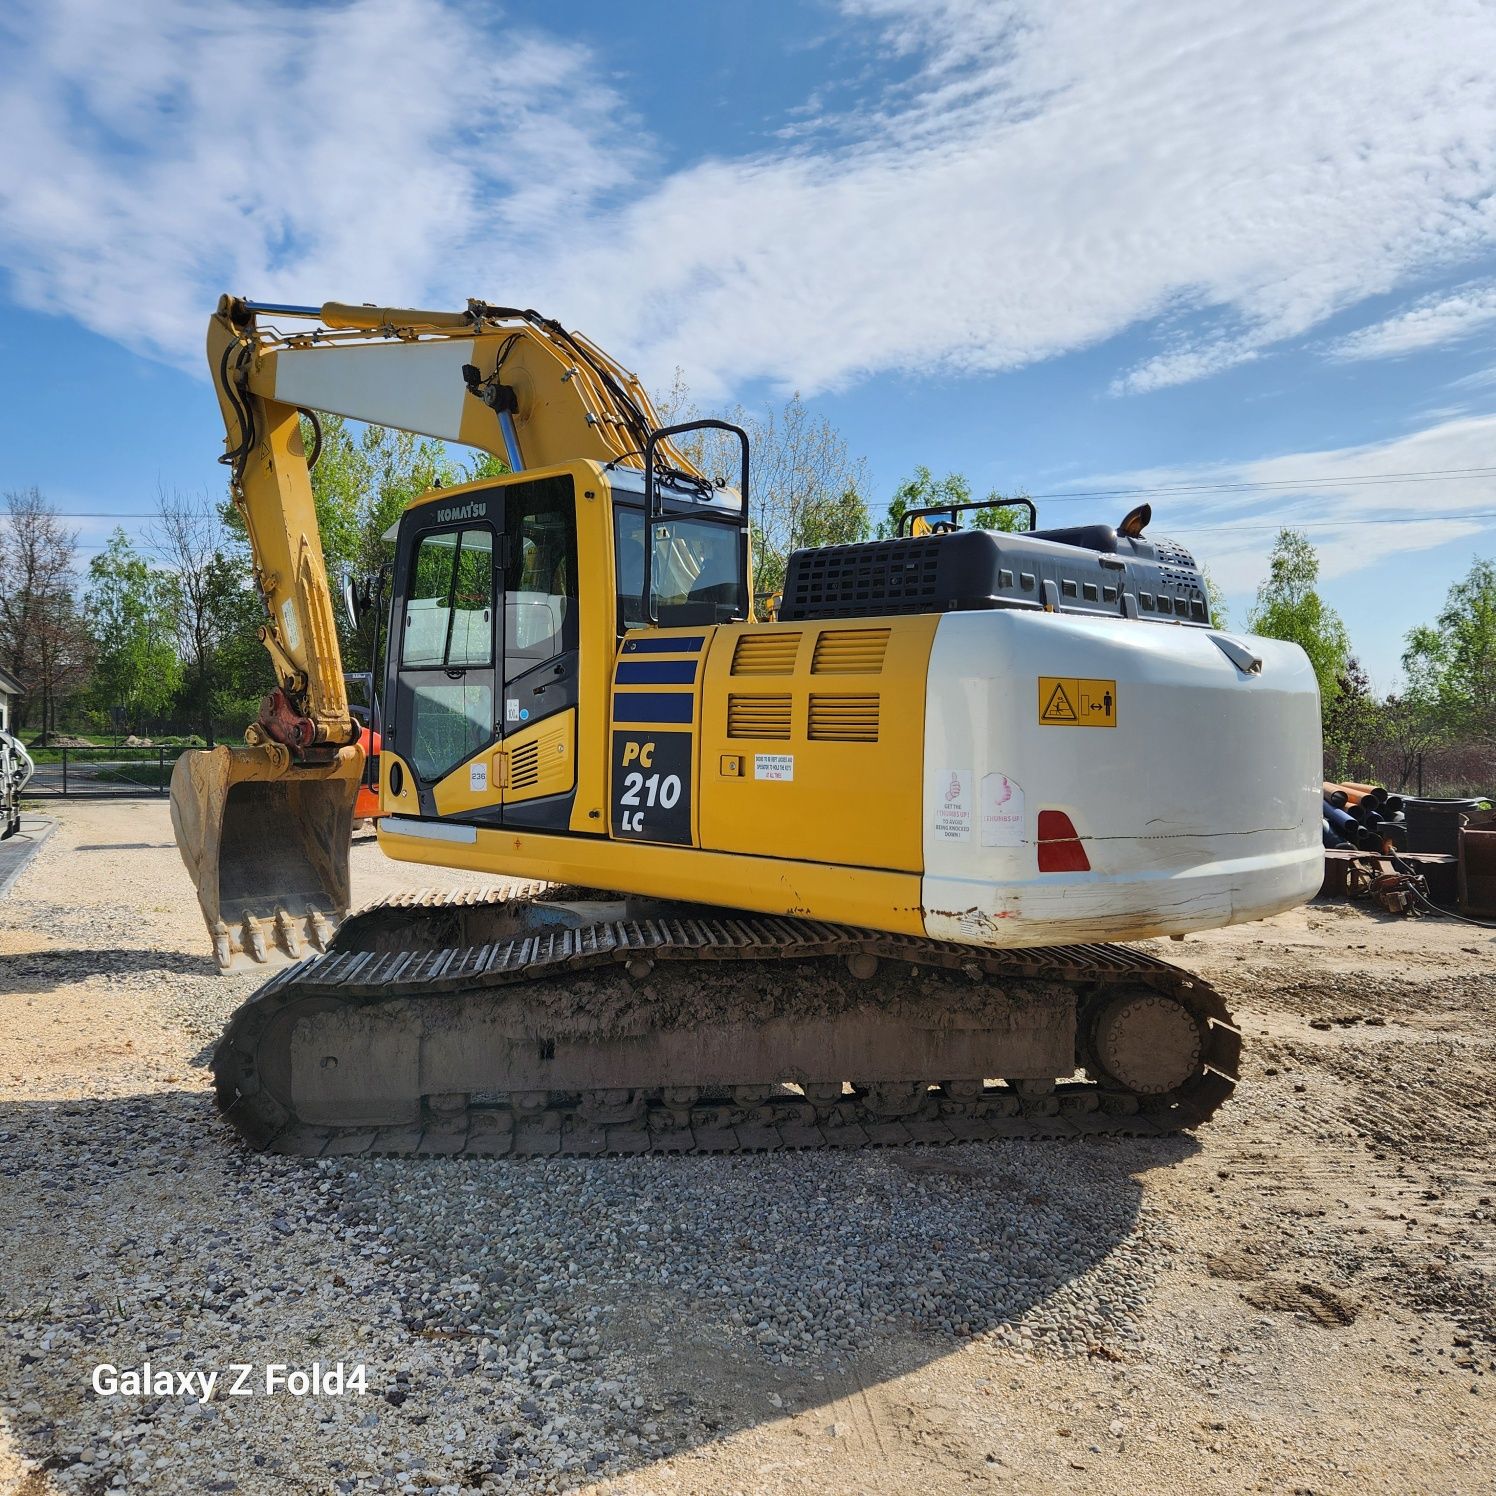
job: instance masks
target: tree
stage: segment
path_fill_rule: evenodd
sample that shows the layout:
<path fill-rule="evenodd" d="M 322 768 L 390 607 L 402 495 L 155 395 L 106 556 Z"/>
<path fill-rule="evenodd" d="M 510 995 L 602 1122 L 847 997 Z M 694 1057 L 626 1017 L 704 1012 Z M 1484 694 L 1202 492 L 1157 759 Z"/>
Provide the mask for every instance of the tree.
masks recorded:
<path fill-rule="evenodd" d="M 94 694 L 101 707 L 120 709 L 128 726 L 137 727 L 167 706 L 181 681 L 181 664 L 176 651 L 177 616 L 182 598 L 174 577 L 154 569 L 139 555 L 122 529 L 115 529 L 105 550 L 90 563 L 86 615 L 95 650 Z"/>
<path fill-rule="evenodd" d="M 371 576 L 393 560 L 394 544 L 384 538 L 410 503 L 430 490 L 508 473 L 508 465 L 490 454 L 476 452 L 466 463 L 451 454 L 442 441 L 395 428 L 351 423 L 336 415 L 321 415 L 321 452 L 310 474 L 330 583 L 337 591 L 344 576 Z M 370 669 L 377 644 L 369 630 L 354 631 L 339 607 L 338 623 L 345 664 L 350 669 Z"/>
<path fill-rule="evenodd" d="M 1407 692 L 1436 723 L 1438 732 L 1447 742 L 1472 741 L 1496 747 L 1496 563 L 1477 557 L 1466 577 L 1449 588 L 1444 607 L 1433 625 L 1421 626 L 1409 632 L 1402 661 L 1408 681 Z"/>
<path fill-rule="evenodd" d="M 796 392 L 780 407 L 753 413 L 738 405 L 724 418 L 748 431 L 751 452 L 750 513 L 755 591 L 764 597 L 782 588 L 789 553 L 796 548 L 848 543 L 868 538 L 872 521 L 863 495 L 867 485 L 865 459 L 851 457 L 845 440 L 826 417 L 814 415 Z M 696 433 L 680 442 L 683 453 L 709 478 L 737 485 L 740 456 L 738 441 L 724 432 Z M 701 414 L 678 369 L 672 389 L 657 405 L 663 426 L 701 418 Z"/>
<path fill-rule="evenodd" d="M 1350 653 L 1348 634 L 1338 614 L 1324 603 L 1316 589 L 1320 563 L 1314 547 L 1301 532 L 1283 528 L 1271 553 L 1269 574 L 1258 590 L 1255 604 L 1248 616 L 1249 631 L 1300 645 L 1308 657 L 1319 684 L 1322 710 L 1327 721 L 1338 691 L 1338 683 Z"/>
<path fill-rule="evenodd" d="M 0 656 L 26 689 L 18 704 L 16 727 L 39 724 L 42 733 L 56 730 L 59 703 L 82 684 L 88 670 L 88 640 L 73 597 L 73 574 L 78 532 L 66 530 L 38 488 L 6 493 L 6 510 L 0 530 Z"/>
<path fill-rule="evenodd" d="M 963 474 L 952 472 L 937 481 L 927 466 L 921 464 L 895 491 L 889 503 L 887 519 L 878 526 L 878 535 L 883 538 L 895 537 L 908 510 L 959 504 L 970 502 L 972 495 L 971 485 Z M 957 518 L 964 526 L 1006 532 L 1016 532 L 1022 529 L 1027 518 L 1027 511 L 1012 504 L 1014 500 L 1028 495 L 1003 495 L 992 489 L 985 497 L 984 507 Z"/>
<path fill-rule="evenodd" d="M 1338 780 L 1362 776 L 1367 770 L 1369 752 L 1373 738 L 1377 734 L 1381 712 L 1371 690 L 1369 679 L 1356 657 L 1350 657 L 1337 678 L 1335 697 L 1324 713 L 1324 745 L 1333 756 L 1333 777 Z"/>
<path fill-rule="evenodd" d="M 175 581 L 179 605 L 175 615 L 177 647 L 182 664 L 191 712 L 209 747 L 214 743 L 214 696 L 220 685 L 220 659 L 226 634 L 245 619 L 237 595 L 249 586 L 244 571 L 227 551 L 231 542 L 220 511 L 206 494 L 190 497 L 158 489 L 157 515 L 148 533 L 154 550 Z"/>
<path fill-rule="evenodd" d="M 1417 692 L 1387 695 L 1378 715 L 1376 727 L 1378 739 L 1397 754 L 1398 788 L 1401 792 L 1407 788 L 1424 753 L 1438 744 L 1443 729 L 1437 711 L 1427 698 Z"/>
<path fill-rule="evenodd" d="M 336 415 L 320 414 L 316 429 L 303 417 L 302 432 L 305 451 L 318 458 L 311 468 L 311 485 L 329 583 L 336 595 L 345 576 L 371 576 L 393 560 L 393 544 L 384 538 L 409 503 L 431 489 L 502 475 L 510 470 L 492 454 L 474 453 L 465 461 L 453 455 L 442 441 L 395 428 L 355 423 Z M 334 611 L 345 668 L 352 670 L 370 669 L 378 644 L 371 629 L 354 630 L 339 605 Z M 242 576 L 250 573 L 243 519 L 231 502 L 222 511 L 232 539 L 227 551 Z M 230 679 L 216 689 L 215 700 L 238 708 L 250 693 L 241 689 L 244 670 L 230 670 Z M 272 684 L 268 666 L 255 674 Z M 240 651 L 233 651 L 236 661 L 247 663 Z M 224 597 L 237 608 L 239 599 Z"/>
<path fill-rule="evenodd" d="M 1211 625 L 1218 630 L 1226 630 L 1230 626 L 1228 609 L 1223 591 L 1205 566 L 1200 564 L 1199 569 L 1204 582 Z"/>

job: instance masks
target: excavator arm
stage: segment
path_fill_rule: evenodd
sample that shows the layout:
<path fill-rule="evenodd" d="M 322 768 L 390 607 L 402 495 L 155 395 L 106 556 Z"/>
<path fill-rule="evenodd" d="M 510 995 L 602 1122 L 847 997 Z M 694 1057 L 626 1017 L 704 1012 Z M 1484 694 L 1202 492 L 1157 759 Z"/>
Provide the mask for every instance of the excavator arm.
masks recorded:
<path fill-rule="evenodd" d="M 650 449 L 658 470 L 699 480 L 697 469 L 667 438 L 654 437 L 658 419 L 639 381 L 593 343 L 532 311 L 471 301 L 464 312 L 441 312 L 328 303 L 320 307 L 261 304 L 224 296 L 209 324 L 207 352 L 225 425 L 231 496 L 246 525 L 255 580 L 268 610 L 260 634 L 278 681 L 246 735 L 247 746 L 183 754 L 172 777 L 172 823 L 222 968 L 242 953 L 264 962 L 274 951 L 295 959 L 306 945 L 321 950 L 348 908 L 350 822 L 364 758 L 346 695 L 332 599 L 317 523 L 302 418 L 327 413 L 460 443 L 497 455 L 514 471 L 584 458 L 642 469 Z"/>

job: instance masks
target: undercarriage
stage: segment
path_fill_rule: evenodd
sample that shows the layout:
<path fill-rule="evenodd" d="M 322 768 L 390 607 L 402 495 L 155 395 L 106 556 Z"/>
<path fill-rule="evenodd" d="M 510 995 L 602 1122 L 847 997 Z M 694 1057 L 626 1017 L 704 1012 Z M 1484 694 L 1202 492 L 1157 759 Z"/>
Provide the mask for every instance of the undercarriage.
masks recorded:
<path fill-rule="evenodd" d="M 1092 945 L 999 951 L 812 922 L 532 885 L 518 892 L 409 894 L 367 909 L 345 921 L 327 951 L 282 970 L 235 1014 L 212 1060 L 219 1106 L 252 1146 L 290 1154 L 466 1154 L 523 1156 L 752 1151 L 1177 1131 L 1203 1124 L 1234 1091 L 1241 1040 L 1217 992 L 1196 977 L 1132 948 Z"/>

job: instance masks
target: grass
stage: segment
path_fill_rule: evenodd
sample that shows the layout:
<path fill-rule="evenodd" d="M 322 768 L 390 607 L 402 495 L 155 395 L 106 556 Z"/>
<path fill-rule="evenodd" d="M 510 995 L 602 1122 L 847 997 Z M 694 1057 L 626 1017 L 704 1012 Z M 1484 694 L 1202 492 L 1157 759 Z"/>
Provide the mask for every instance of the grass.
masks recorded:
<path fill-rule="evenodd" d="M 159 788 L 169 786 L 174 765 L 174 759 L 164 764 L 154 761 L 111 765 L 90 771 L 89 778 L 109 783 L 130 784 Z"/>

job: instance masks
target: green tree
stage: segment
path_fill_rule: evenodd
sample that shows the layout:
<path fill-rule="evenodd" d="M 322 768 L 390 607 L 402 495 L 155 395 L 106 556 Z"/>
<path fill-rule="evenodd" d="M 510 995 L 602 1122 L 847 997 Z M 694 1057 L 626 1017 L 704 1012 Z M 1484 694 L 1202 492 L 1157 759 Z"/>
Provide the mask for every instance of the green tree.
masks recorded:
<path fill-rule="evenodd" d="M 1211 625 L 1218 630 L 1227 630 L 1230 625 L 1229 614 L 1223 591 L 1205 566 L 1197 563 L 1205 585 Z"/>
<path fill-rule="evenodd" d="M 971 485 L 963 474 L 952 472 L 937 480 L 928 467 L 922 464 L 895 491 L 889 502 L 887 518 L 878 525 L 878 535 L 884 539 L 896 536 L 906 513 L 910 510 L 971 502 Z M 964 527 L 1011 532 L 1023 529 L 1027 519 L 1027 510 L 1012 505 L 1013 500 L 1027 495 L 1003 495 L 992 489 L 985 497 L 984 507 L 956 517 Z"/>
<path fill-rule="evenodd" d="M 372 575 L 393 560 L 393 543 L 384 538 L 410 503 L 432 489 L 498 476 L 509 471 L 501 459 L 475 451 L 464 459 L 453 454 L 442 441 L 395 428 L 355 423 L 336 415 L 321 414 L 315 432 L 311 422 L 303 418 L 303 442 L 308 456 L 317 455 L 311 470 L 313 497 L 330 587 L 339 594 L 343 577 Z M 345 669 L 368 670 L 378 645 L 373 628 L 353 629 L 340 604 L 334 607 Z M 248 546 L 241 516 L 231 502 L 222 511 L 232 539 L 230 553 L 243 575 L 249 575 Z M 233 707 L 244 703 L 243 672 L 235 668 L 215 689 L 214 701 Z M 219 599 L 234 613 L 242 610 L 242 597 L 222 591 Z M 235 650 L 235 663 L 247 665 L 250 661 Z M 267 690 L 273 679 L 267 666 L 263 673 Z"/>
<path fill-rule="evenodd" d="M 507 473 L 507 466 L 492 455 L 474 452 L 466 462 L 452 454 L 442 441 L 395 428 L 352 423 L 337 415 L 320 416 L 321 449 L 310 475 L 329 575 L 373 572 L 392 557 L 392 545 L 382 538 L 409 504 L 429 490 Z M 309 429 L 303 432 L 310 453 L 314 439 Z"/>
<path fill-rule="evenodd" d="M 796 548 L 848 543 L 869 537 L 872 522 L 863 494 L 866 488 L 865 459 L 852 457 L 844 438 L 826 417 L 815 415 L 796 392 L 779 408 L 767 407 L 755 414 L 738 405 L 723 418 L 747 430 L 751 447 L 750 516 L 755 591 L 764 599 L 782 588 L 789 553 Z M 685 455 L 708 477 L 737 486 L 740 455 L 738 441 L 726 433 L 708 432 L 687 436 L 680 444 Z M 700 411 L 678 369 L 672 389 L 657 404 L 662 426 L 701 418 Z"/>
<path fill-rule="evenodd" d="M 94 695 L 103 709 L 121 709 L 126 725 L 136 729 L 167 706 L 181 683 L 182 667 L 176 648 L 177 617 L 182 597 L 173 576 L 153 568 L 138 554 L 122 529 L 115 529 L 105 550 L 91 561 L 84 611 L 94 646 Z"/>
<path fill-rule="evenodd" d="M 1398 790 L 1407 790 L 1424 753 L 1438 744 L 1443 730 L 1436 707 L 1425 697 L 1405 692 L 1401 694 L 1389 694 L 1379 709 L 1376 725 L 1376 735 L 1382 745 L 1397 754 Z"/>
<path fill-rule="evenodd" d="M 1250 632 L 1298 644 L 1308 657 L 1319 684 L 1322 710 L 1327 721 L 1338 694 L 1338 684 L 1350 654 L 1348 633 L 1338 614 L 1325 603 L 1317 591 L 1320 563 L 1314 547 L 1301 532 L 1286 528 L 1279 533 L 1272 552 L 1268 577 L 1261 583 L 1247 621 Z"/>
<path fill-rule="evenodd" d="M 1324 745 L 1331 757 L 1332 777 L 1338 780 L 1364 777 L 1369 770 L 1369 751 L 1380 726 L 1383 712 L 1372 693 L 1369 679 L 1356 657 L 1350 657 L 1337 678 L 1335 698 L 1324 713 Z"/>
<path fill-rule="evenodd" d="M 1417 627 L 1407 635 L 1402 661 L 1407 680 L 1406 695 L 1434 720 L 1439 736 L 1447 741 L 1496 745 L 1496 563 L 1477 557 L 1466 577 L 1450 586 L 1444 606 L 1434 624 Z"/>

